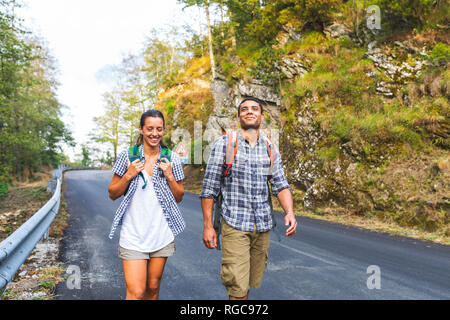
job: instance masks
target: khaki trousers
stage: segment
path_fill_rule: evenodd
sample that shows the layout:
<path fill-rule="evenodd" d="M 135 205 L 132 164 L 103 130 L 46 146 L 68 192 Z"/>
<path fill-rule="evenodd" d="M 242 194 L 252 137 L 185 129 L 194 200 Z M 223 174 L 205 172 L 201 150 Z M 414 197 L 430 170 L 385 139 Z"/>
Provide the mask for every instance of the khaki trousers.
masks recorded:
<path fill-rule="evenodd" d="M 270 242 L 270 231 L 258 233 L 256 229 L 256 224 L 253 232 L 249 232 L 237 230 L 231 227 L 222 219 L 222 257 L 220 274 L 223 285 L 226 287 L 228 295 L 235 297 L 244 297 L 248 292 L 250 288 L 259 288 L 261 283 L 268 259 L 268 253 Z"/>

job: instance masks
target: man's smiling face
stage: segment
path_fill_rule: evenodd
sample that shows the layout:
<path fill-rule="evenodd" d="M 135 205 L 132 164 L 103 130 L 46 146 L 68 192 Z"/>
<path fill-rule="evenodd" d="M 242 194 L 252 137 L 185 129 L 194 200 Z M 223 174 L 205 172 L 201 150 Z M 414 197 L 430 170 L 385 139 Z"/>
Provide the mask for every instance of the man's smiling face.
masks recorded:
<path fill-rule="evenodd" d="M 242 103 L 239 108 L 239 119 L 241 126 L 241 128 L 245 130 L 250 129 L 257 129 L 260 127 L 262 120 L 264 116 L 261 111 L 262 111 L 261 107 L 258 102 L 251 100 L 247 100 Z"/>

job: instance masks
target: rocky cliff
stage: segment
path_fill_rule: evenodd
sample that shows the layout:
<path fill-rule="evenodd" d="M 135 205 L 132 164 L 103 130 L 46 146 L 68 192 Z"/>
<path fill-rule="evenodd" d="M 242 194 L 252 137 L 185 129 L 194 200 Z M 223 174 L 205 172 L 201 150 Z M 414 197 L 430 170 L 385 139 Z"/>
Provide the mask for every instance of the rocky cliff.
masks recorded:
<path fill-rule="evenodd" d="M 231 74 L 218 75 L 210 85 L 211 95 L 208 99 L 211 111 L 206 120 L 204 141 L 210 143 L 227 129 L 235 129 L 237 125 L 237 103 L 245 96 L 254 96 L 266 102 L 266 119 L 262 128 L 279 145 L 288 178 L 293 188 L 296 208 L 323 214 L 352 214 L 369 217 L 376 216 L 381 219 L 450 235 L 450 163 L 449 84 L 448 59 L 433 59 L 433 53 L 437 45 L 442 44 L 448 47 L 448 35 L 444 32 L 409 34 L 379 41 L 369 30 L 364 30 L 357 36 L 344 24 L 332 23 L 321 33 L 302 34 L 287 26 L 273 47 L 283 53 L 273 66 L 279 80 L 274 82 L 247 76 L 239 78 Z"/>

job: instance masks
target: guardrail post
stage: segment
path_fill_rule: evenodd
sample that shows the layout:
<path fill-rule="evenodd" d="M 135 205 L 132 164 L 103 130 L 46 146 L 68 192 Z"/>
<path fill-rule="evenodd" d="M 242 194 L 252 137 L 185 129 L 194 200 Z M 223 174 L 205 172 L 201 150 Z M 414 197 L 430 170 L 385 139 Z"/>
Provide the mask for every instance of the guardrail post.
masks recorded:
<path fill-rule="evenodd" d="M 43 236 L 43 239 L 47 240 L 49 235 L 49 228 L 47 228 L 47 229 Z"/>
<path fill-rule="evenodd" d="M 56 180 L 49 180 L 47 183 L 47 190 L 46 188 L 47 193 L 54 193 L 56 188 L 57 182 Z"/>

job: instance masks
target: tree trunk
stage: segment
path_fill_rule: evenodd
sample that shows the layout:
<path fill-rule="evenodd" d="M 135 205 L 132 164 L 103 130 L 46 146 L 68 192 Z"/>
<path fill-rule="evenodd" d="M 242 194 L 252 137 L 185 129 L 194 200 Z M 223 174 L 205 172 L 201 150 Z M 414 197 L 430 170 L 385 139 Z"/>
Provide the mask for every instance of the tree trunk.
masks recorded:
<path fill-rule="evenodd" d="M 169 66 L 169 75 L 172 76 L 173 70 L 174 58 L 175 52 L 175 48 L 173 45 L 171 49 L 171 54 Z"/>
<path fill-rule="evenodd" d="M 202 22 L 201 15 L 201 9 L 202 8 L 198 7 L 199 21 L 199 32 L 200 42 L 202 55 L 202 57 L 205 51 L 203 43 L 203 30 L 201 20 Z"/>
<path fill-rule="evenodd" d="M 209 52 L 211 64 L 211 65 L 212 78 L 213 82 L 216 77 L 215 62 L 213 50 L 212 41 L 212 36 L 210 22 L 209 5 L 209 1 L 205 1 L 205 7 L 207 23 L 208 32 L 208 36 Z"/>
<path fill-rule="evenodd" d="M 236 49 L 236 40 L 235 31 L 233 23 L 232 14 L 230 10 L 228 8 L 228 14 L 230 22 L 230 28 L 231 36 L 232 48 L 235 49 Z"/>
<path fill-rule="evenodd" d="M 222 40 L 223 41 L 225 37 L 224 31 L 223 27 L 224 29 L 224 20 L 223 7 L 223 3 L 220 3 L 219 10 L 220 8 L 220 16 L 221 20 L 220 24 Z"/>

